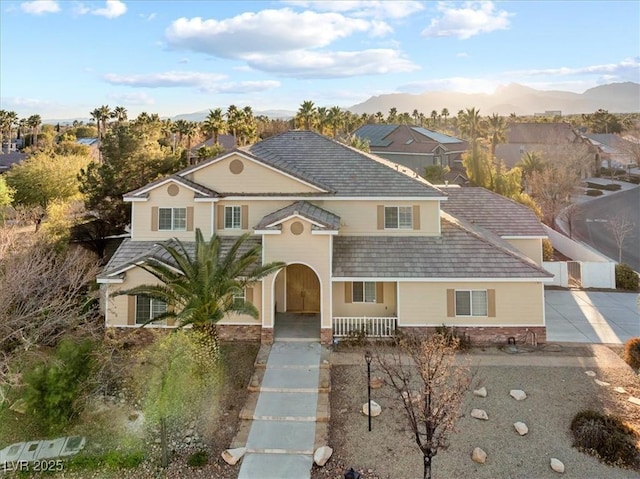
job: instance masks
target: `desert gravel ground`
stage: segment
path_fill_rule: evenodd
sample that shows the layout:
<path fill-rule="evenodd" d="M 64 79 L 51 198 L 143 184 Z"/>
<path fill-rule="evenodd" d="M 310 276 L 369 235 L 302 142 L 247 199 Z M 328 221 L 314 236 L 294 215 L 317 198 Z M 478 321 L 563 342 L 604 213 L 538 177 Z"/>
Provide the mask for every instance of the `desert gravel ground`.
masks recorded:
<path fill-rule="evenodd" d="M 520 478 L 535 479 L 559 477 L 582 479 L 587 478 L 606 479 L 639 478 L 640 472 L 607 466 L 573 448 L 569 427 L 572 418 L 580 409 L 591 408 L 620 415 L 640 432 L 640 407 L 627 402 L 629 395 L 640 397 L 640 383 L 632 370 L 613 352 L 604 346 L 586 346 L 577 348 L 550 348 L 537 352 L 510 354 L 497 350 L 477 351 L 470 356 L 476 372 L 473 387 L 485 386 L 489 392 L 486 398 L 474 397 L 470 391 L 465 398 L 462 417 L 458 423 L 458 432 L 452 435 L 449 449 L 441 452 L 434 458 L 433 478 Z M 312 478 L 342 478 L 344 470 L 351 467 L 361 472 L 364 479 L 422 478 L 422 456 L 406 426 L 404 412 L 385 387 L 372 391 L 372 398 L 382 406 L 382 415 L 374 418 L 372 432 L 367 432 L 367 419 L 359 410 L 367 398 L 366 368 L 361 360 L 361 352 L 353 353 L 333 353 L 330 437 L 329 445 L 336 451 L 325 468 L 314 468 Z M 471 459 L 471 453 L 477 445 L 489 455 L 485 465 L 476 464 Z M 550 457 L 561 459 L 567 470 L 562 476 L 549 468 Z M 486 410 L 490 420 L 483 421 L 469 417 L 472 407 Z M 517 421 L 525 422 L 530 429 L 527 435 L 519 436 L 512 424 Z M 511 389 L 523 389 L 528 397 L 523 401 L 516 401 L 508 395 Z M 594 371 L 597 379 L 611 383 L 609 387 L 597 385 L 593 378 L 584 373 L 588 370 Z M 613 391 L 613 386 L 623 386 L 631 394 L 620 394 Z"/>

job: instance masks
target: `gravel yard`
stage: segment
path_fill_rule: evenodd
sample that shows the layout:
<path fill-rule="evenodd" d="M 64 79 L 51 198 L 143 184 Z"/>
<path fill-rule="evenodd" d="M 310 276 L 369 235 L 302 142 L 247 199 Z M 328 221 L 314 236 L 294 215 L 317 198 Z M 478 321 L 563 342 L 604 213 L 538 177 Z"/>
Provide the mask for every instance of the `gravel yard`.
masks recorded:
<path fill-rule="evenodd" d="M 555 457 L 564 463 L 566 470 L 562 478 L 638 478 L 638 472 L 607 466 L 573 448 L 569 425 L 574 415 L 581 409 L 590 408 L 620 415 L 640 432 L 640 407 L 626 401 L 630 395 L 640 397 L 640 385 L 636 376 L 616 354 L 604 346 L 593 346 L 576 349 L 562 349 L 513 355 L 495 350 L 471 353 L 471 359 L 475 376 L 472 388 L 487 387 L 487 398 L 475 397 L 470 390 L 465 399 L 462 418 L 458 421 L 458 432 L 452 436 L 449 449 L 441 452 L 434 458 L 433 478 L 552 478 L 561 476 L 550 468 L 550 458 Z M 418 478 L 422 478 L 422 456 L 406 426 L 407 422 L 401 405 L 390 397 L 391 391 L 385 387 L 372 390 L 372 398 L 382 406 L 383 414 L 373 419 L 373 432 L 367 432 L 367 419 L 359 410 L 367 398 L 365 364 L 353 364 L 360 354 L 334 353 L 332 371 L 331 417 L 329 445 L 334 448 L 334 455 L 324 468 L 314 468 L 312 478 L 342 478 L 345 469 L 352 467 L 362 473 L 363 479 Z M 481 466 L 470 459 L 474 447 L 481 447 L 487 454 L 487 462 Z M 487 422 L 473 418 L 469 414 L 473 408 L 484 409 L 490 418 Z M 523 389 L 528 397 L 518 402 L 509 396 L 510 389 Z M 518 421 L 526 423 L 530 432 L 520 437 L 512 424 Z M 587 369 L 596 372 L 595 379 L 608 382 L 610 386 L 599 385 L 586 373 Z M 614 386 L 624 387 L 629 394 L 614 393 Z M 373 367 L 372 375 L 378 374 Z"/>

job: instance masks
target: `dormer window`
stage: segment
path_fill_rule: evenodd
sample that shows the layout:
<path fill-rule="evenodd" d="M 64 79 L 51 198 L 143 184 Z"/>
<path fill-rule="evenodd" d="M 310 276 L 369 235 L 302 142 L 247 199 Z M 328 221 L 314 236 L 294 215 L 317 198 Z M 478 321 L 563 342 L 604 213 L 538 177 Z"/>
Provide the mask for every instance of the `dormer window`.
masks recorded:
<path fill-rule="evenodd" d="M 187 231 L 187 213 L 186 208 L 158 208 L 158 230 L 163 231 Z"/>

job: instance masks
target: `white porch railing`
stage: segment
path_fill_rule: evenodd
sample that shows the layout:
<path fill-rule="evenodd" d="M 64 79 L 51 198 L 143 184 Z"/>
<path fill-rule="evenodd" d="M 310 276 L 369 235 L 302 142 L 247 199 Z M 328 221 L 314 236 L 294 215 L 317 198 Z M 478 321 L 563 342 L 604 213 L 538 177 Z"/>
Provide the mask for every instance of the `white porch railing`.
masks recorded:
<path fill-rule="evenodd" d="M 350 333 L 355 334 L 364 331 L 367 337 L 376 337 L 383 338 L 392 337 L 395 335 L 397 324 L 397 317 L 363 317 L 333 317 L 333 337 L 347 337 Z"/>

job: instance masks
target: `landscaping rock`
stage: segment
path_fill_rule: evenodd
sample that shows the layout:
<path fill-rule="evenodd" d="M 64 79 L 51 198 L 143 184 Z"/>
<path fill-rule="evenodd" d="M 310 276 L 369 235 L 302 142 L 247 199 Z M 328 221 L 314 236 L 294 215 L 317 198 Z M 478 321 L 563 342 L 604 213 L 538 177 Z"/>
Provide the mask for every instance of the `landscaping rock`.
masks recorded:
<path fill-rule="evenodd" d="M 520 401 L 526 399 L 526 393 L 522 390 L 516 389 L 514 389 L 510 391 L 510 396 L 514 398 L 515 400 Z"/>
<path fill-rule="evenodd" d="M 596 379 L 594 379 L 594 382 L 599 385 L 602 386 L 610 386 L 610 383 L 606 382 Z"/>
<path fill-rule="evenodd" d="M 322 467 L 327 463 L 333 452 L 332 448 L 328 446 L 324 446 L 317 448 L 314 454 L 314 461 L 317 466 Z"/>
<path fill-rule="evenodd" d="M 550 461 L 550 466 L 553 471 L 560 473 L 564 473 L 565 471 L 565 467 L 564 465 L 559 459 L 555 458 L 551 458 Z"/>
<path fill-rule="evenodd" d="M 482 464 L 486 463 L 487 456 L 486 452 L 482 449 L 480 447 L 476 447 L 473 451 L 472 456 L 472 460 L 477 463 Z"/>
<path fill-rule="evenodd" d="M 585 374 L 591 377 L 595 377 L 596 375 L 597 374 L 593 371 L 589 370 L 584 372 L 586 373 Z"/>
<path fill-rule="evenodd" d="M 622 394 L 626 394 L 628 392 L 622 387 L 615 387 L 613 390 L 618 393 Z"/>
<path fill-rule="evenodd" d="M 487 392 L 486 387 L 482 387 L 473 391 L 473 395 L 479 397 L 487 397 Z"/>
<path fill-rule="evenodd" d="M 471 412 L 471 416 L 474 418 L 482 420 L 487 420 L 489 419 L 487 414 L 485 410 L 479 409 L 473 409 Z"/>
<path fill-rule="evenodd" d="M 528 432 L 528 428 L 526 424 L 522 422 L 517 422 L 513 424 L 517 432 L 522 436 L 526 435 Z"/>
<path fill-rule="evenodd" d="M 375 417 L 380 415 L 382 411 L 381 406 L 374 401 L 371 401 L 371 417 Z M 367 415 L 368 417 L 369 413 L 369 406 L 368 402 L 363 404 L 362 409 L 363 414 Z"/>
<path fill-rule="evenodd" d="M 228 449 L 222 452 L 222 457 L 225 462 L 230 465 L 235 465 L 243 457 L 247 450 L 247 447 L 239 447 L 241 448 Z"/>
<path fill-rule="evenodd" d="M 381 388 L 384 384 L 384 382 L 382 378 L 380 377 L 372 377 L 370 383 L 370 387 L 373 389 L 377 389 Z"/>
<path fill-rule="evenodd" d="M 632 403 L 633 404 L 640 406 L 640 398 L 637 398 L 632 396 L 628 398 L 628 401 Z"/>

